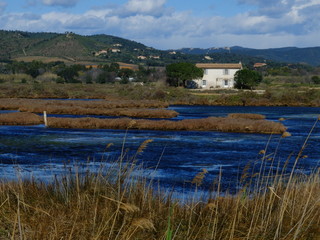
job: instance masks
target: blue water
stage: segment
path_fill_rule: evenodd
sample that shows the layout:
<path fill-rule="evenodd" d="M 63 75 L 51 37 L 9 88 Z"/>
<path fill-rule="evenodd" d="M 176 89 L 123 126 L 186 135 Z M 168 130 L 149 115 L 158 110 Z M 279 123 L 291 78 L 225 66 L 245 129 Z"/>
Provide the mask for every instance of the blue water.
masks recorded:
<path fill-rule="evenodd" d="M 282 138 L 278 135 L 273 135 L 234 133 L 227 133 L 204 131 L 170 131 L 112 130 L 58 129 L 46 128 L 42 125 L 34 126 L 0 126 L 0 173 L 3 178 L 10 179 L 19 175 L 44 179 L 53 175 L 63 173 L 65 165 L 91 162 L 92 169 L 102 161 L 111 162 L 119 158 L 124 143 L 125 160 L 132 161 L 133 155 L 146 170 L 142 173 L 147 177 L 161 180 L 162 187 L 173 187 L 178 190 L 191 188 L 191 182 L 194 176 L 205 168 L 208 172 L 201 187 L 207 190 L 222 171 L 222 187 L 232 191 L 236 189 L 242 172 L 246 165 L 250 163 L 251 171 L 259 171 L 262 155 L 258 152 L 267 149 L 268 161 L 263 161 L 266 165 L 266 170 L 279 171 L 287 159 L 289 158 L 288 171 L 290 171 L 292 164 L 320 113 L 320 108 L 276 107 L 232 107 L 210 106 L 169 106 L 181 114 L 173 120 L 196 118 L 204 118 L 210 116 L 225 116 L 229 113 L 257 113 L 266 115 L 267 119 L 276 121 L 280 118 L 286 118 L 283 122 L 293 136 L 286 138 Z M 315 127 L 302 154 L 304 158 L 299 159 L 297 170 L 307 173 L 319 166 L 320 154 L 320 122 Z M 147 139 L 153 140 L 142 153 L 136 154 L 137 150 L 142 142 Z M 106 150 L 106 146 L 110 143 L 114 144 Z"/>

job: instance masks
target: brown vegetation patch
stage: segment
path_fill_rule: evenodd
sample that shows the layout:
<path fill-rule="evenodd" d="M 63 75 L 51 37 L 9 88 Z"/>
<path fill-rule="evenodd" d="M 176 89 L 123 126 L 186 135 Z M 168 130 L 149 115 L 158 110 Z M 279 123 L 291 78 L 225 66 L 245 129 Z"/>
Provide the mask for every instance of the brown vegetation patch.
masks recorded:
<path fill-rule="evenodd" d="M 0 99 L 0 109 L 13 110 L 19 110 L 22 112 L 26 112 L 41 113 L 45 111 L 49 114 L 62 114 L 85 115 L 94 115 L 117 116 L 122 116 L 144 118 L 172 118 L 178 116 L 178 113 L 172 110 L 162 109 L 169 105 L 166 103 L 155 101 L 103 101 L 105 100 L 97 101 L 80 101 L 58 100 L 46 100 L 24 99 Z M 160 109 L 149 109 L 151 108 L 162 108 Z"/>
<path fill-rule="evenodd" d="M 0 125 L 37 125 L 43 123 L 43 118 L 37 115 L 32 113 L 28 113 L 16 112 L 17 113 L 12 113 L 0 114 Z"/>
<path fill-rule="evenodd" d="M 106 174 L 79 174 L 62 176 L 47 184 L 39 182 L 22 180 L 14 182 L 0 182 L 0 239 L 120 239 L 124 240 L 135 239 L 174 239 L 169 237 L 169 232 L 173 232 L 175 240 L 197 239 L 201 240 L 210 239 L 228 240 L 233 239 L 297 239 L 301 240 L 312 239 L 316 240 L 320 238 L 319 171 L 312 175 L 303 177 L 295 176 L 288 182 L 282 180 L 284 176 L 274 179 L 271 187 L 247 194 L 246 186 L 233 196 L 227 193 L 201 201 L 196 201 L 196 197 L 182 204 L 159 190 L 152 188 L 150 183 L 142 177 L 131 177 L 134 167 L 121 168 L 121 164 L 116 164 L 113 168 L 106 170 Z M 114 181 L 114 176 L 119 176 L 123 181 Z M 135 184 L 121 184 L 133 180 Z"/>
<path fill-rule="evenodd" d="M 169 104 L 165 102 L 156 101 L 152 100 L 138 100 L 140 101 L 126 100 L 111 101 L 101 100 L 96 101 L 74 100 L 53 100 L 31 99 L 7 98 L 2 98 L 0 101 L 0 109 L 9 109 L 7 110 L 13 109 L 17 110 L 20 108 L 26 108 L 26 109 L 34 107 L 40 107 L 44 108 L 48 106 L 70 107 L 95 108 L 113 109 L 114 108 L 165 108 L 169 106 Z"/>
<path fill-rule="evenodd" d="M 233 114 L 228 114 L 228 118 L 232 118 L 237 119 L 242 118 L 247 119 L 251 119 L 260 120 L 265 119 L 265 116 L 260 114 L 256 114 L 244 113 L 231 113 Z"/>
<path fill-rule="evenodd" d="M 158 130 L 171 131 L 173 130 L 180 131 L 184 130 L 189 131 L 211 131 L 234 132 L 257 133 L 262 133 L 271 134 L 269 133 L 280 134 L 286 131 L 286 127 L 281 123 L 264 120 L 240 119 L 217 117 L 211 117 L 203 119 L 187 119 L 179 121 L 160 120 L 158 121 L 139 119 L 137 120 L 133 120 L 129 118 L 109 119 L 83 118 L 48 118 L 48 126 L 56 128 L 77 128 L 100 129 L 129 129 L 127 128 L 146 130 Z"/>

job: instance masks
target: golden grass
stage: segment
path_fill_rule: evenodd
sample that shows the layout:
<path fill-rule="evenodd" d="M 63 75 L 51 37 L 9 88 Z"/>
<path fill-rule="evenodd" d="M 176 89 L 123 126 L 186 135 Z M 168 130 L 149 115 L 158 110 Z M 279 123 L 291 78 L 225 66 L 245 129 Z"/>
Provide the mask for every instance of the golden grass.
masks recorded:
<path fill-rule="evenodd" d="M 155 101 L 102 101 L 80 101 L 58 100 L 47 100 L 25 99 L 0 99 L 0 109 L 14 110 L 18 110 L 22 112 L 26 112 L 41 113 L 45 111 L 49 114 L 61 114 L 84 115 L 94 115 L 117 116 L 122 116 L 144 118 L 172 118 L 178 116 L 178 113 L 172 110 L 162 109 L 168 106 L 166 103 Z M 150 109 L 156 107 L 161 109 Z"/>
<path fill-rule="evenodd" d="M 27 113 L 15 112 L 16 113 L 12 113 L 0 114 L 0 125 L 37 125 L 43 123 L 43 118 L 35 114 L 31 113 Z"/>
<path fill-rule="evenodd" d="M 271 134 L 269 133 L 279 134 L 284 133 L 286 129 L 284 125 L 278 122 L 274 122 L 265 120 L 237 119 L 218 117 L 211 117 L 203 119 L 187 119 L 179 121 L 159 120 L 159 121 L 139 119 L 133 121 L 129 118 L 109 119 L 83 118 L 48 118 L 48 126 L 56 128 L 75 128 L 98 129 L 128 129 L 159 130 L 170 131 L 174 130 L 179 131 L 190 131 L 194 130 L 199 131 L 211 131 L 234 132 L 257 133 L 262 133 Z"/>
<path fill-rule="evenodd" d="M 178 121 L 162 120 L 153 120 L 139 119 L 133 120 L 129 118 L 103 119 L 85 117 L 83 118 L 62 118 L 48 117 L 48 127 L 57 128 L 74 128 L 97 129 L 137 129 L 144 130 L 185 131 L 211 131 L 234 132 L 276 134 L 281 134 L 285 132 L 286 128 L 282 123 L 263 120 L 246 119 L 242 118 L 237 119 L 226 117 L 212 117 L 201 119 L 187 119 Z M 42 118 L 34 114 L 18 112 L 19 113 L 13 113 L 1 114 L 0 124 L 5 125 L 11 124 L 12 125 L 39 124 L 43 122 Z"/>
<path fill-rule="evenodd" d="M 121 240 L 140 239 L 150 239 L 159 240 L 166 239 L 168 229 L 172 229 L 173 239 L 179 240 L 192 239 L 202 240 L 207 239 L 226 240 L 233 239 L 264 239 L 317 240 L 320 236 L 320 184 L 319 171 L 309 176 L 294 176 L 288 183 L 284 176 L 278 176 L 268 187 L 262 188 L 258 191 L 250 192 L 245 187 L 234 195 L 218 193 L 209 199 L 187 201 L 182 203 L 159 191 L 153 190 L 152 184 L 142 177 L 134 177 L 130 174 L 134 169 L 131 164 L 124 166 L 124 162 L 116 164 L 111 168 L 95 174 L 68 174 L 48 184 L 32 181 L 0 182 L 0 239 L 32 239 L 36 240 L 55 239 L 117 239 Z"/>
<path fill-rule="evenodd" d="M 228 114 L 228 115 L 229 118 L 233 118 L 237 119 L 239 118 L 250 119 L 257 119 L 255 120 L 261 119 L 265 119 L 265 116 L 260 114 L 256 114 L 242 113 L 231 113 L 233 114 Z"/>
<path fill-rule="evenodd" d="M 97 109 L 101 108 L 102 109 L 125 108 L 165 108 L 169 106 L 169 103 L 152 100 L 136 100 L 138 101 L 130 100 L 124 100 L 110 101 L 100 100 L 96 101 L 74 100 L 50 100 L 34 99 L 12 98 L 2 98 L 0 101 L 0 109 L 17 110 L 21 108 L 25 108 L 26 110 L 31 109 L 36 107 L 40 107 L 46 110 L 45 107 L 51 106 L 62 107 L 76 107 Z"/>

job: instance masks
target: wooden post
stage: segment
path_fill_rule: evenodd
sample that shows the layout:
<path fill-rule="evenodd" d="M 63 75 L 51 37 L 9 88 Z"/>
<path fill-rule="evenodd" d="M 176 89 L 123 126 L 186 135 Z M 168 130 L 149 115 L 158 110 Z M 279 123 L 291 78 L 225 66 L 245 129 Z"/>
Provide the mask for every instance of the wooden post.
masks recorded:
<path fill-rule="evenodd" d="M 47 123 L 47 114 L 45 110 L 43 113 L 44 119 L 44 123 L 46 127 L 48 126 Z"/>

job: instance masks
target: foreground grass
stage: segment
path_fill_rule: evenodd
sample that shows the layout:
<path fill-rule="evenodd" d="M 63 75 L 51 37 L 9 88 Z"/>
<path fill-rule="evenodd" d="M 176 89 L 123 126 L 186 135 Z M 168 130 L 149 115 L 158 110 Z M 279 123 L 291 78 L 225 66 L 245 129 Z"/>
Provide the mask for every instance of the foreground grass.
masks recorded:
<path fill-rule="evenodd" d="M 172 199 L 168 194 L 153 190 L 151 183 L 141 177 L 134 177 L 129 174 L 135 169 L 130 165 L 126 165 L 120 162 L 111 170 L 102 173 L 79 175 L 67 174 L 49 184 L 33 181 L 22 180 L 14 182 L 1 182 L 0 187 L 0 239 L 120 239 L 124 240 L 133 239 L 203 239 L 320 239 L 320 184 L 319 171 L 309 176 L 293 176 L 289 179 L 279 176 L 275 178 L 268 188 L 261 188 L 249 193 L 244 186 L 236 195 L 225 194 L 220 196 L 219 192 L 209 199 L 203 200 L 192 200 L 182 203 Z M 200 184 L 202 175 L 198 174 L 194 181 L 196 186 Z"/>

